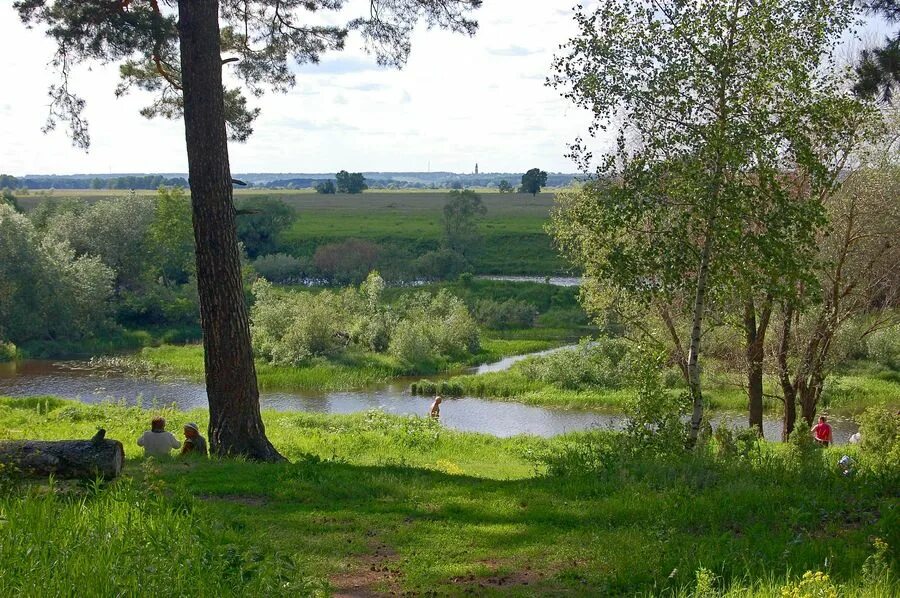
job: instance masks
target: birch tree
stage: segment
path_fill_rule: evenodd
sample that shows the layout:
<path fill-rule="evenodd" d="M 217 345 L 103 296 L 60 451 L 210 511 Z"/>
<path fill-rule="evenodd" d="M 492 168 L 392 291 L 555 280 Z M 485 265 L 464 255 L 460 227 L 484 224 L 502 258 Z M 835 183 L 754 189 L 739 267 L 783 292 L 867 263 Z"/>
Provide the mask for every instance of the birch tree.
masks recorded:
<path fill-rule="evenodd" d="M 593 8 L 575 8 L 579 34 L 561 48 L 550 82 L 575 104 L 592 112 L 594 119 L 589 134 L 614 134 L 616 144 L 599 158 L 599 165 L 592 172 L 590 142 L 578 139 L 571 153 L 591 179 L 580 192 L 565 194 L 552 218 L 551 230 L 560 247 L 592 280 L 586 291 L 596 305 L 605 296 L 625 296 L 648 314 L 663 311 L 666 331 L 688 385 L 692 404 L 689 439 L 694 442 L 702 424 L 704 405 L 701 375 L 701 343 L 709 309 L 744 289 L 752 289 L 761 279 L 780 281 L 772 290 L 792 288 L 790 282 L 810 275 L 816 231 L 825 218 L 821 206 L 807 195 L 792 194 L 789 173 L 803 172 L 813 189 L 829 184 L 832 167 L 810 148 L 814 131 L 839 130 L 858 104 L 830 77 L 829 60 L 841 33 L 854 21 L 852 1 L 802 0 L 642 0 L 611 0 Z M 680 318 L 689 322 L 686 331 L 678 326 Z"/>

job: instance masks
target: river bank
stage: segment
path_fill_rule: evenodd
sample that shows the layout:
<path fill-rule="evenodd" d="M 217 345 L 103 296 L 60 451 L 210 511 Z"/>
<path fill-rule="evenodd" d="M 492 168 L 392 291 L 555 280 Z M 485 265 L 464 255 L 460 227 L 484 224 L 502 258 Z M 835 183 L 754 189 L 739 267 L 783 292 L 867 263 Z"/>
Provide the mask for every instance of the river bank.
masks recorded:
<path fill-rule="evenodd" d="M 292 463 L 273 465 L 237 461 L 143 460 L 135 441 L 152 413 L 144 408 L 57 401 L 0 399 L 0 438 L 88 438 L 101 426 L 126 445 L 125 478 L 112 485 L 2 485 L 0 508 L 6 518 L 0 528 L 0 594 L 51 595 L 75 586 L 88 595 L 113 595 L 162 584 L 172 592 L 230 595 L 436 594 L 441 595 L 693 595 L 712 586 L 718 596 L 775 596 L 800 585 L 805 571 L 821 572 L 815 583 L 827 589 L 840 586 L 841 596 L 887 598 L 897 590 L 893 547 L 900 545 L 896 495 L 889 484 L 863 469 L 855 480 L 842 477 L 833 465 L 846 449 L 864 466 L 868 457 L 855 447 L 803 453 L 776 443 L 764 443 L 746 459 L 701 452 L 670 457 L 617 453 L 615 439 L 604 432 L 576 433 L 551 439 L 524 437 L 504 439 L 449 430 L 426 418 L 393 417 L 383 414 L 329 415 L 262 411 L 269 438 Z M 174 432 L 188 419 L 206 427 L 208 412 L 161 410 Z M 200 540 L 193 550 L 181 550 L 183 537 Z M 159 529 L 175 534 L 170 542 L 159 542 Z"/>
<path fill-rule="evenodd" d="M 92 405 L 116 404 L 140 408 L 190 410 L 207 408 L 207 398 L 202 379 L 202 360 L 195 376 L 155 375 L 151 373 L 106 366 L 106 362 L 77 361 L 73 362 L 26 361 L 15 365 L 0 365 L 0 394 L 19 397 L 48 396 L 75 400 Z M 556 393 L 546 390 L 546 402 L 527 401 L 538 394 L 505 397 L 501 400 L 480 398 L 476 396 L 447 397 L 443 405 L 441 422 L 445 427 L 459 431 L 484 433 L 499 437 L 509 437 L 523 434 L 548 437 L 584 430 L 621 430 L 626 424 L 627 418 L 623 410 L 627 389 L 606 396 L 619 397 L 620 403 L 598 401 L 586 403 L 586 393 L 562 392 Z M 324 414 L 348 414 L 377 411 L 396 416 L 427 416 L 432 397 L 417 396 L 409 391 L 416 379 L 400 377 L 386 382 L 373 382 L 347 390 L 297 389 L 261 390 L 261 408 L 275 412 L 302 412 Z M 740 428 L 746 425 L 746 414 L 739 410 L 711 410 L 709 418 L 712 425 Z M 851 417 L 832 417 L 836 443 L 843 444 L 858 429 Z M 515 356 L 474 368 L 486 377 L 499 375 L 528 356 Z M 764 436 L 772 441 L 780 438 L 781 424 L 779 415 L 770 413 L 764 418 Z M 580 405 L 588 404 L 590 408 L 577 408 L 563 402 L 567 396 Z M 604 397 L 600 392 L 590 396 Z"/>

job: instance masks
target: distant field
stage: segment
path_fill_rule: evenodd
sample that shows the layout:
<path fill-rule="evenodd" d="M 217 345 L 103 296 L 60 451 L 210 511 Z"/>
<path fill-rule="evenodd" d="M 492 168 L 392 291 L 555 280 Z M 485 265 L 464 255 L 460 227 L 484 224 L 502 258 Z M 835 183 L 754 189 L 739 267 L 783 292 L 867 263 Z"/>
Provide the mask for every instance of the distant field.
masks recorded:
<path fill-rule="evenodd" d="M 442 234 L 441 213 L 448 194 L 446 190 L 372 191 L 357 195 L 324 195 L 305 190 L 238 189 L 235 197 L 277 197 L 297 210 L 299 217 L 295 224 L 282 235 L 281 241 L 286 251 L 299 256 L 312 254 L 319 245 L 337 242 L 350 238 L 360 238 L 401 248 L 417 256 L 437 248 Z M 517 274 L 542 276 L 569 272 L 566 264 L 557 254 L 543 229 L 556 193 L 540 193 L 535 197 L 525 194 L 503 194 L 479 191 L 488 210 L 482 225 L 484 240 L 483 250 L 475 265 L 479 274 Z M 71 197 L 91 201 L 122 196 L 129 192 L 120 190 L 56 190 L 51 192 L 39 191 L 19 197 L 19 204 L 27 211 L 47 197 Z M 152 194 L 156 191 L 142 191 L 138 194 Z"/>
<path fill-rule="evenodd" d="M 437 248 L 442 234 L 441 213 L 447 196 L 446 192 L 397 192 L 391 193 L 368 193 L 355 196 L 339 195 L 329 196 L 313 194 L 285 194 L 279 196 L 299 212 L 298 221 L 282 235 L 282 243 L 298 255 L 311 255 L 317 246 L 353 237 L 401 247 L 414 254 L 421 254 Z M 543 193 L 537 196 L 491 193 L 482 196 L 488 211 L 482 225 L 484 240 L 483 250 L 475 265 L 478 273 L 544 275 L 566 272 L 566 265 L 557 255 L 544 228 L 555 194 Z"/>

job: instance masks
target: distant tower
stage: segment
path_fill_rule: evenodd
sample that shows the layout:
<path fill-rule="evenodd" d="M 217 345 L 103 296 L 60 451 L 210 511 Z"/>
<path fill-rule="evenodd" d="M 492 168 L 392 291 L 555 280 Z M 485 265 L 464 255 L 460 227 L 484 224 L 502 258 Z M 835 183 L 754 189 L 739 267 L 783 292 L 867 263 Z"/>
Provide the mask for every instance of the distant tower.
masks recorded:
<path fill-rule="evenodd" d="M 475 175 L 478 175 L 479 173 L 479 168 L 478 163 L 476 163 L 475 168 Z"/>

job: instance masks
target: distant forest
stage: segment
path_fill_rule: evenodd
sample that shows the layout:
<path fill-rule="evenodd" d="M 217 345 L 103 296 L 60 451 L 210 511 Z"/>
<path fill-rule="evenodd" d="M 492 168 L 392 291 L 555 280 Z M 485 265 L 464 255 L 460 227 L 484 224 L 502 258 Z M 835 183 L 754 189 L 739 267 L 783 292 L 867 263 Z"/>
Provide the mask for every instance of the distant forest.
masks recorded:
<path fill-rule="evenodd" d="M 188 187 L 188 182 L 184 176 L 169 177 L 153 174 L 155 175 L 134 175 L 112 176 L 75 175 L 69 176 L 55 175 L 16 177 L 8 175 L 0 175 L 0 189 L 115 189 L 123 190 L 140 189 L 157 189 L 161 186 L 175 186 Z"/>
<path fill-rule="evenodd" d="M 189 187 L 186 175 L 182 173 L 164 173 L 160 174 L 123 174 L 27 175 L 23 177 L 0 175 L 0 188 L 37 190 L 42 189 L 156 189 L 161 186 Z M 505 180 L 517 186 L 523 173 L 497 173 L 463 174 L 447 172 L 364 172 L 369 189 L 447 189 L 471 187 L 496 187 Z M 312 188 L 323 181 L 334 179 L 334 174 L 284 173 L 248 173 L 233 175 L 249 187 L 279 189 L 299 189 Z M 550 173 L 547 182 L 547 187 L 563 187 L 569 185 L 577 176 L 573 174 Z"/>

